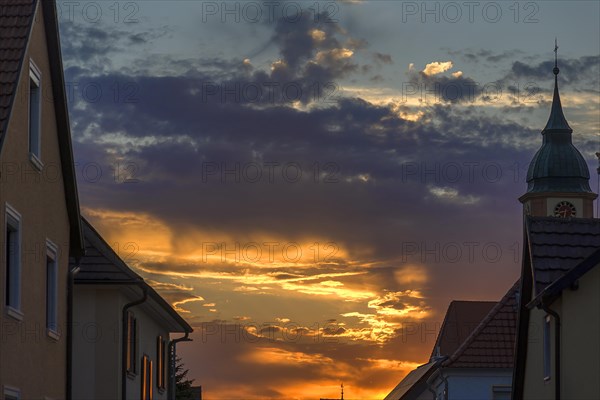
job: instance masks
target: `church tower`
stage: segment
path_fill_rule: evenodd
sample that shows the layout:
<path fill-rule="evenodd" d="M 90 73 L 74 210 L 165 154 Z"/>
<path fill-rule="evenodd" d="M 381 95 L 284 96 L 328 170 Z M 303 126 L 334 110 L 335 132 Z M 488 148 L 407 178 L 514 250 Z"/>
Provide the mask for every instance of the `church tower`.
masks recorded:
<path fill-rule="evenodd" d="M 555 45 L 555 66 L 553 70 L 555 77 L 554 93 L 550 116 L 546 126 L 542 131 L 543 141 L 541 148 L 536 153 L 529 166 L 527 177 L 528 191 L 518 199 L 523 204 L 525 213 L 534 216 L 543 216 L 593 218 L 593 202 L 597 196 L 590 188 L 589 180 L 590 176 L 588 167 L 581 154 L 572 143 L 572 131 L 563 113 L 558 88 L 558 79 L 559 69 L 557 63 L 557 54 L 558 46 Z"/>

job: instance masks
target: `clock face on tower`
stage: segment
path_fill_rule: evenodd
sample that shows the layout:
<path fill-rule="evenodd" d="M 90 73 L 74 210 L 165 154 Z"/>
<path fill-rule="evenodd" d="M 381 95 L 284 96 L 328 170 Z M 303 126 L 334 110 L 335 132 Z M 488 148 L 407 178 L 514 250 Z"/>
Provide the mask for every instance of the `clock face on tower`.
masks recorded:
<path fill-rule="evenodd" d="M 565 218 L 572 217 L 576 217 L 576 210 L 575 206 L 571 203 L 567 201 L 561 201 L 555 206 L 554 211 L 554 216 L 557 217 Z"/>

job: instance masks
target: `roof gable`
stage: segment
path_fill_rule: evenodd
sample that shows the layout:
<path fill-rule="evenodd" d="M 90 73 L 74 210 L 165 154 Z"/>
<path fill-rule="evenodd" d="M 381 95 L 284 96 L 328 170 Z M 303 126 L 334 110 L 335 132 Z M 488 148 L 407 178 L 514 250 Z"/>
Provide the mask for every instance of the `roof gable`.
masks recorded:
<path fill-rule="evenodd" d="M 153 305 L 152 315 L 156 317 L 162 316 L 172 332 L 193 332 L 191 326 L 140 276 L 130 269 L 127 265 L 114 251 L 86 219 L 82 218 L 82 222 L 85 239 L 86 251 L 79 265 L 79 269 L 74 278 L 75 284 L 81 285 L 90 284 L 99 285 L 103 284 L 112 285 L 122 285 L 139 286 L 146 292 Z"/>
<path fill-rule="evenodd" d="M 516 330 L 518 300 L 517 295 L 521 281 L 517 281 L 497 304 L 492 308 L 479 325 L 450 358 L 444 362 L 444 366 L 459 368 L 512 368 L 514 363 L 514 349 Z"/>
<path fill-rule="evenodd" d="M 75 283 L 84 283 L 92 281 L 120 282 L 125 283 L 125 282 L 134 283 L 143 281 L 142 277 L 137 274 L 129 268 L 126 264 L 112 249 L 108 244 L 85 218 L 82 218 L 85 246 L 85 255 L 81 260 L 79 265 L 80 271 L 75 275 Z"/>
<path fill-rule="evenodd" d="M 63 70 L 55 0 L 3 0 L 0 15 L 0 154 L 1 154 L 18 88 L 19 83 L 24 63 L 24 58 L 27 52 L 33 26 L 37 22 L 43 20 L 51 75 L 52 91 L 58 135 L 60 155 L 66 202 L 70 226 L 70 243 L 69 247 L 70 255 L 79 258 L 83 253 L 84 244 L 81 230 L 78 194 L 74 168 L 70 128 L 65 90 L 64 74 Z M 36 17 L 36 11 L 41 14 L 42 18 Z"/>
<path fill-rule="evenodd" d="M 540 217 L 527 217 L 526 228 L 531 261 L 534 284 L 534 296 L 539 295 L 543 290 L 600 248 L 600 219 Z"/>
<path fill-rule="evenodd" d="M 494 306 L 497 302 L 489 301 L 452 301 L 449 306 L 432 352 L 431 357 L 440 356 L 451 356 L 456 350 L 479 324 L 481 321 Z"/>

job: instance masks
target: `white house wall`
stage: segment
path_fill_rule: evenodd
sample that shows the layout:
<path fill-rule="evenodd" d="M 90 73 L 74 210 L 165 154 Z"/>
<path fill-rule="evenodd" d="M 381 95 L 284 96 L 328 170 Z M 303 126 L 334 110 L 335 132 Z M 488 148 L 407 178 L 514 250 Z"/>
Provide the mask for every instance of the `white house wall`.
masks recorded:
<path fill-rule="evenodd" d="M 73 317 L 75 329 L 73 339 L 74 350 L 73 357 L 73 398 L 79 400 L 113 400 L 121 398 L 121 342 L 121 322 L 123 305 L 141 298 L 141 290 L 137 288 L 137 298 L 125 296 L 119 288 L 102 285 L 75 285 Z M 138 330 L 137 375 L 127 378 L 127 399 L 141 399 L 141 371 L 142 357 L 146 354 L 154 364 L 152 377 L 153 383 L 153 400 L 167 400 L 167 390 L 159 391 L 157 387 L 156 376 L 157 359 L 156 354 L 157 338 L 160 334 L 168 343 L 169 332 L 158 324 L 153 315 L 149 315 L 141 305 L 130 309 L 136 317 Z"/>
<path fill-rule="evenodd" d="M 448 400 L 492 400 L 492 386 L 510 386 L 512 382 L 512 369 L 462 369 L 443 369 L 443 375 L 448 383 Z M 432 385 L 436 390 L 440 399 L 443 399 L 442 395 L 445 387 L 445 382 L 438 374 Z M 430 400 L 433 395 L 429 395 Z"/>

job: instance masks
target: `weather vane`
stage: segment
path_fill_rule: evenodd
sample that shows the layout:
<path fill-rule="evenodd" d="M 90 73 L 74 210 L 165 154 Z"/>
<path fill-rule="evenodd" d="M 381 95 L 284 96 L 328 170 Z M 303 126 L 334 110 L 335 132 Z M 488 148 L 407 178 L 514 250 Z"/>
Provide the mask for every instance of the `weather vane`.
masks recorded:
<path fill-rule="evenodd" d="M 558 75 L 559 71 L 558 64 L 558 55 L 557 57 L 558 50 L 557 39 L 555 36 L 555 46 L 554 50 L 555 54 L 555 66 L 553 70 L 554 75 Z"/>

